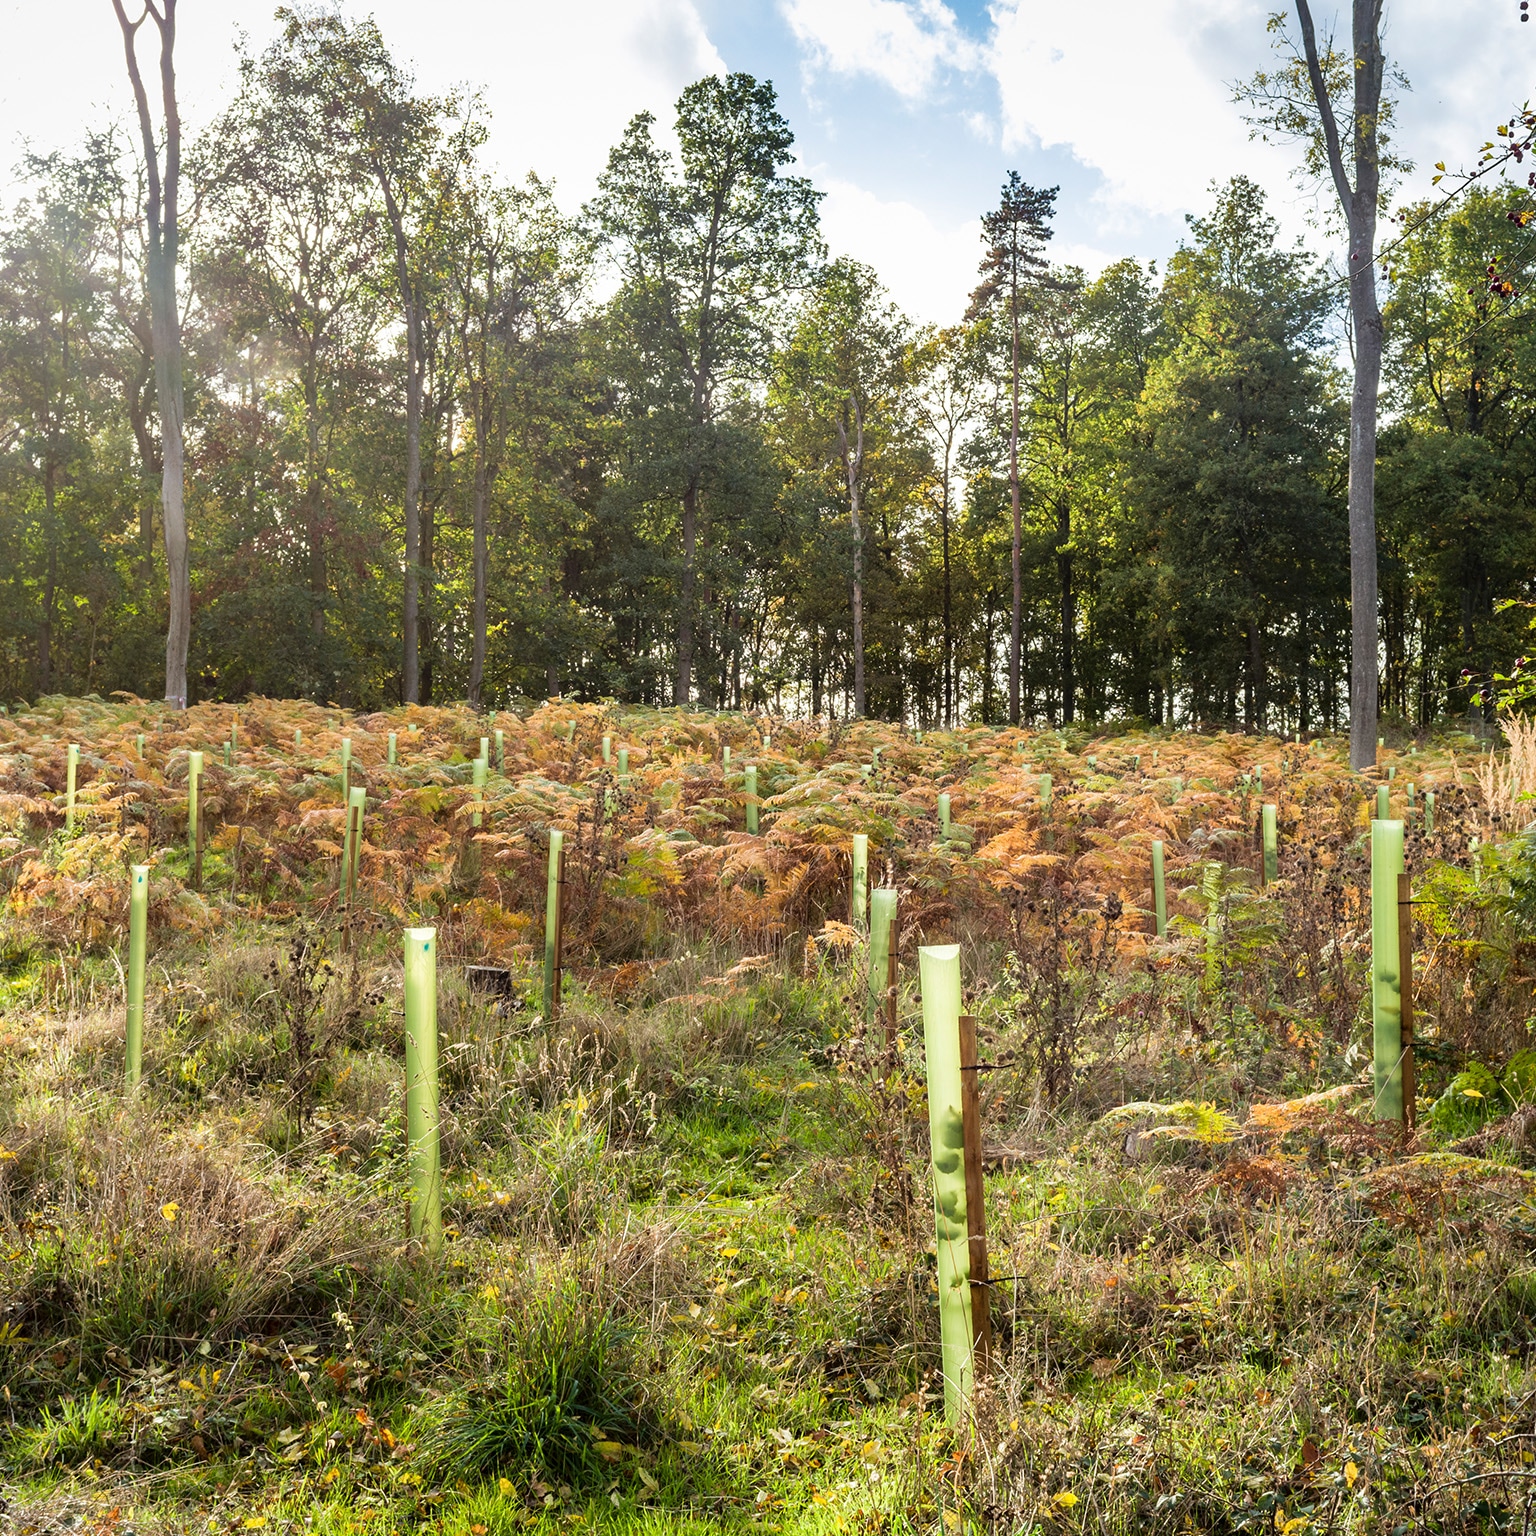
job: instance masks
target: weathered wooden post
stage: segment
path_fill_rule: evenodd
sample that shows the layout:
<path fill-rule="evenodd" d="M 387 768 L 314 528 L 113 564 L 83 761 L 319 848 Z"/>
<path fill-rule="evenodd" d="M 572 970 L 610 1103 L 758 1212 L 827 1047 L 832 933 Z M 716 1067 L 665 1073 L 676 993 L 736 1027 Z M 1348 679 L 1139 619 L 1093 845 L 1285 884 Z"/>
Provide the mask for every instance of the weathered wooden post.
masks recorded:
<path fill-rule="evenodd" d="M 438 1079 L 436 936 L 434 927 L 405 929 L 405 1046 L 406 1114 L 412 1182 L 410 1233 L 434 1257 L 440 1252 L 443 1238 Z"/>
<path fill-rule="evenodd" d="M 969 1263 L 970 1236 L 966 1194 L 964 1117 L 960 1060 L 959 1019 L 962 1007 L 959 945 L 920 947 L 919 960 L 924 1026 L 936 1231 L 937 1276 L 946 1418 L 952 1425 L 961 1422 L 971 1401 L 974 1370 L 974 1342 Z"/>
<path fill-rule="evenodd" d="M 1404 871 L 1404 831 L 1402 821 L 1376 819 L 1371 828 L 1373 1058 L 1374 1118 L 1402 1121 L 1404 1113 L 1402 1061 L 1402 976 L 1399 951 L 1399 901 L 1398 878 Z"/>
<path fill-rule="evenodd" d="M 350 789 L 347 816 L 346 836 L 344 842 L 343 887 L 345 900 L 349 908 L 354 900 L 359 870 L 359 862 L 366 806 L 366 789 L 362 785 Z"/>
<path fill-rule="evenodd" d="M 975 1017 L 963 1014 L 959 1017 L 959 1037 L 968 1249 L 970 1267 L 969 1282 L 972 1323 L 973 1368 L 977 1376 L 987 1373 L 992 1346 L 990 1283 L 985 1214 L 985 1193 Z"/>
<path fill-rule="evenodd" d="M 126 983 L 125 1073 L 127 1086 L 131 1089 L 139 1083 L 142 1073 L 143 1033 L 147 955 L 147 926 L 149 865 L 133 865 L 130 870 L 129 943 Z"/>

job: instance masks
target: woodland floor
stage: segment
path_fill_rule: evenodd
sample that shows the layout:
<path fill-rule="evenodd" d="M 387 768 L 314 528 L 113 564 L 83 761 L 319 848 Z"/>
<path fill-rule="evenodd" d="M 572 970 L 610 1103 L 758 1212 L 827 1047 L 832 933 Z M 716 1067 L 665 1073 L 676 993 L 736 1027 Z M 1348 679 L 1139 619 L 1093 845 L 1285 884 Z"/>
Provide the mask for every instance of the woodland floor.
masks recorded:
<path fill-rule="evenodd" d="M 0 1446 L 7 1532 L 501 1533 L 514 1530 L 1526 1532 L 1536 1480 L 1536 1177 L 1525 1117 L 1494 1117 L 1480 1135 L 1431 1124 L 1430 1103 L 1474 1054 L 1498 1069 L 1524 1039 L 1530 984 L 1488 935 L 1470 952 L 1427 916 L 1422 1129 L 1409 1141 L 1360 1117 L 1352 1090 L 1366 1071 L 1354 781 L 1337 765 L 1294 787 L 1292 850 L 1279 889 L 1242 883 L 1250 811 L 1239 775 L 1193 759 L 1152 822 L 1142 762 L 1194 750 L 1171 732 L 1074 741 L 1051 732 L 1058 820 L 987 805 L 996 780 L 942 764 L 971 832 L 931 852 L 934 771 L 887 791 L 905 812 L 860 802 L 868 742 L 799 765 L 776 790 L 786 824 L 798 784 L 836 781 L 819 805 L 879 819 L 878 857 L 924 919 L 904 925 L 899 1058 L 863 1028 L 861 954 L 836 922 L 837 868 L 808 907 L 722 925 L 712 903 L 732 878 L 717 862 L 658 891 L 593 843 L 610 904 L 587 914 L 630 935 L 621 951 L 576 924 L 565 1011 L 554 1027 L 541 1017 L 534 888 L 496 886 L 492 811 L 478 859 L 465 856 L 464 809 L 460 751 L 444 801 L 412 813 L 442 823 L 440 880 L 395 909 L 385 845 L 346 954 L 323 836 L 291 888 L 236 864 L 287 835 L 269 805 L 244 836 L 212 838 L 199 894 L 152 807 L 174 803 L 174 753 L 93 799 L 94 831 L 62 833 L 54 746 L 99 735 L 91 760 L 118 762 L 131 711 L 56 704 L 48 725 L 0 722 L 0 774 L 13 799 L 0 984 Z M 966 1429 L 942 1421 L 915 943 L 960 938 L 983 1045 L 997 1359 Z M 405 1241 L 400 919 L 436 914 L 446 938 L 439 985 L 447 1239 L 436 1263 Z M 102 893 L 133 840 L 128 783 L 140 783 L 159 877 L 144 1084 L 123 1090 L 120 912 Z M 1127 848 L 1155 824 L 1180 868 L 1225 848 L 1230 886 L 1216 987 L 1193 896 L 1168 941 L 1146 940 Z M 1448 842 L 1419 850 L 1446 913 L 1487 913 L 1454 870 L 1474 826 L 1496 832 L 1450 742 L 1429 743 Z M 1301 774 L 1285 743 L 1207 737 L 1200 752 L 1273 761 L 1267 783 Z M 466 961 L 510 969 L 509 1004 L 469 990 Z M 649 757 L 647 792 L 692 770 L 671 744 Z M 287 797 L 296 838 L 326 794 L 309 779 Z M 783 868 L 744 873 L 742 903 L 786 890 Z M 212 776 L 220 827 L 240 824 L 236 786 Z M 651 806 L 618 849 L 676 824 Z M 653 725 L 590 712 L 582 731 L 608 721 L 638 744 Z M 556 782 L 547 764 L 520 765 L 508 783 Z M 715 847 L 688 791 L 695 846 Z M 813 861 L 783 830 L 788 871 Z M 917 748 L 885 727 L 886 759 Z M 719 742 L 693 743 L 704 774 Z"/>

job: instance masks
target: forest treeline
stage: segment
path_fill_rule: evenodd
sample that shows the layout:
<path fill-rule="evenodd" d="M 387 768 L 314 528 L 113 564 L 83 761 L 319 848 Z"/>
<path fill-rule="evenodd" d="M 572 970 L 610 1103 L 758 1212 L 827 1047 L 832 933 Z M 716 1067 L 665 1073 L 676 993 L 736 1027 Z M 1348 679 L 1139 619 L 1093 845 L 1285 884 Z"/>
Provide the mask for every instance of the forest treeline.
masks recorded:
<path fill-rule="evenodd" d="M 922 724 L 1130 717 L 1299 730 L 1337 727 L 1348 714 L 1347 376 L 1341 371 L 1344 290 L 1305 249 L 1284 245 L 1258 186 L 1242 177 L 1218 188 L 1163 268 L 1127 257 L 1094 276 L 1049 259 L 1055 192 L 1010 180 L 978 226 L 977 295 L 942 329 L 904 316 L 869 266 L 829 253 L 771 85 L 740 74 L 690 85 L 669 127 L 635 116 L 580 214 L 563 213 L 546 181 L 502 182 L 487 169 L 485 110 L 475 97 L 424 97 L 373 26 L 327 12 L 281 11 L 275 41 L 243 59 L 237 94 L 187 151 L 181 252 L 194 699 L 284 694 L 373 707 L 402 697 L 406 495 L 419 497 L 417 638 L 422 702 L 566 695 L 903 718 Z M 161 466 L 143 242 L 144 174 L 134 136 L 107 126 L 71 152 L 28 157 L 0 241 L 0 695 L 160 690 L 167 598 L 158 527 Z M 1438 218 L 1405 220 L 1388 252 L 1386 409 L 1378 475 L 1383 714 L 1411 724 L 1467 712 L 1474 679 L 1511 662 L 1521 640 L 1536 557 L 1533 319 L 1524 299 L 1530 191 L 1477 186 Z"/>

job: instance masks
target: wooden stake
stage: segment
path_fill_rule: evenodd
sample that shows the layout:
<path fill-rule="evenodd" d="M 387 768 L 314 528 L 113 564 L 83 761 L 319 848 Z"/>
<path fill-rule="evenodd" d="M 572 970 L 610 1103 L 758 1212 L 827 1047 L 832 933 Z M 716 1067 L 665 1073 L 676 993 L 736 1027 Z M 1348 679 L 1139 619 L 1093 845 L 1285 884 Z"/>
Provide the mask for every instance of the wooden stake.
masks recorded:
<path fill-rule="evenodd" d="M 977 1064 L 975 1016 L 961 1014 L 959 1024 L 965 1183 L 970 1263 L 971 1309 L 975 1374 L 980 1377 L 988 1371 L 992 1346 L 989 1268 L 985 1216 L 985 1191 Z"/>
<path fill-rule="evenodd" d="M 1413 1130 L 1416 1122 L 1416 1089 L 1413 1016 L 1413 963 L 1412 958 L 1413 936 L 1413 901 L 1411 876 L 1405 872 L 1398 876 L 1399 965 L 1401 997 L 1401 1031 L 1402 1091 L 1404 1123 L 1408 1130 Z"/>
<path fill-rule="evenodd" d="M 558 1021 L 561 1012 L 563 972 L 563 947 L 564 895 L 566 879 L 566 849 L 562 841 L 559 854 L 556 889 L 556 911 L 551 1022 Z"/>

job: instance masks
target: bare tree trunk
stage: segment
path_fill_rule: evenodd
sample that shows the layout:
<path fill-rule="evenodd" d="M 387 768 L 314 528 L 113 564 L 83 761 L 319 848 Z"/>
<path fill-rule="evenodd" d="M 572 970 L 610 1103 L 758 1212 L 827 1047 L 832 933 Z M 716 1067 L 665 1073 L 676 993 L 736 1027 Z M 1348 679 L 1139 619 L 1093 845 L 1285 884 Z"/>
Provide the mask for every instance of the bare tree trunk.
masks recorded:
<path fill-rule="evenodd" d="M 184 411 L 180 317 L 176 293 L 180 151 L 180 125 L 174 74 L 175 13 L 177 0 L 147 1 L 139 21 L 129 22 L 121 0 L 112 0 L 122 33 L 144 150 L 148 184 L 146 205 L 147 271 L 158 406 L 162 439 L 162 513 L 167 562 L 169 610 L 167 627 L 165 701 L 177 708 L 186 708 L 190 613 L 189 555 L 184 500 Z M 160 34 L 160 77 L 165 136 L 163 170 L 135 45 L 136 32 L 146 18 L 153 19 Z"/>
<path fill-rule="evenodd" d="M 862 719 L 866 712 L 866 684 L 863 609 L 863 539 L 861 515 L 862 468 L 864 452 L 863 406 L 856 393 L 850 392 L 850 401 L 854 415 L 855 439 L 851 451 L 844 417 L 839 416 L 838 431 L 850 504 L 850 521 L 853 544 L 852 621 L 853 626 L 854 672 L 853 717 Z"/>
<path fill-rule="evenodd" d="M 1058 502 L 1057 525 L 1057 558 L 1060 599 L 1060 665 L 1062 722 L 1071 723 L 1075 716 L 1075 610 L 1071 518 L 1070 504 L 1064 497 Z"/>
<path fill-rule="evenodd" d="M 1308 0 L 1296 0 L 1310 81 L 1321 121 L 1330 172 L 1347 222 L 1349 237 L 1348 268 L 1355 365 L 1350 417 L 1349 513 L 1352 623 L 1350 706 L 1351 766 L 1358 771 L 1375 765 L 1378 722 L 1378 582 L 1374 503 L 1377 424 L 1383 329 L 1375 284 L 1374 243 L 1380 185 L 1377 128 L 1384 72 L 1384 54 L 1380 38 L 1383 0 L 1352 0 L 1352 27 L 1354 95 L 1351 129 L 1355 181 L 1351 187 L 1336 120 L 1322 70 Z"/>
<path fill-rule="evenodd" d="M 487 517 L 488 484 L 484 437 L 489 411 L 483 384 L 476 387 L 473 537 L 473 653 L 468 692 L 470 704 L 478 709 L 481 699 L 486 651 Z"/>
<path fill-rule="evenodd" d="M 682 496 L 682 529 L 683 563 L 677 636 L 676 667 L 673 702 L 676 707 L 687 707 L 691 693 L 694 640 L 693 613 L 697 527 L 697 481 L 692 480 Z"/>
<path fill-rule="evenodd" d="M 1012 321 L 1011 362 L 1010 492 L 1012 520 L 1011 571 L 1012 579 L 1012 599 L 1009 656 L 1009 723 L 1017 727 L 1020 720 L 1022 630 L 1021 519 L 1021 499 L 1019 477 L 1019 419 L 1020 415 L 1018 283 L 1015 276 L 1010 307 Z"/>

